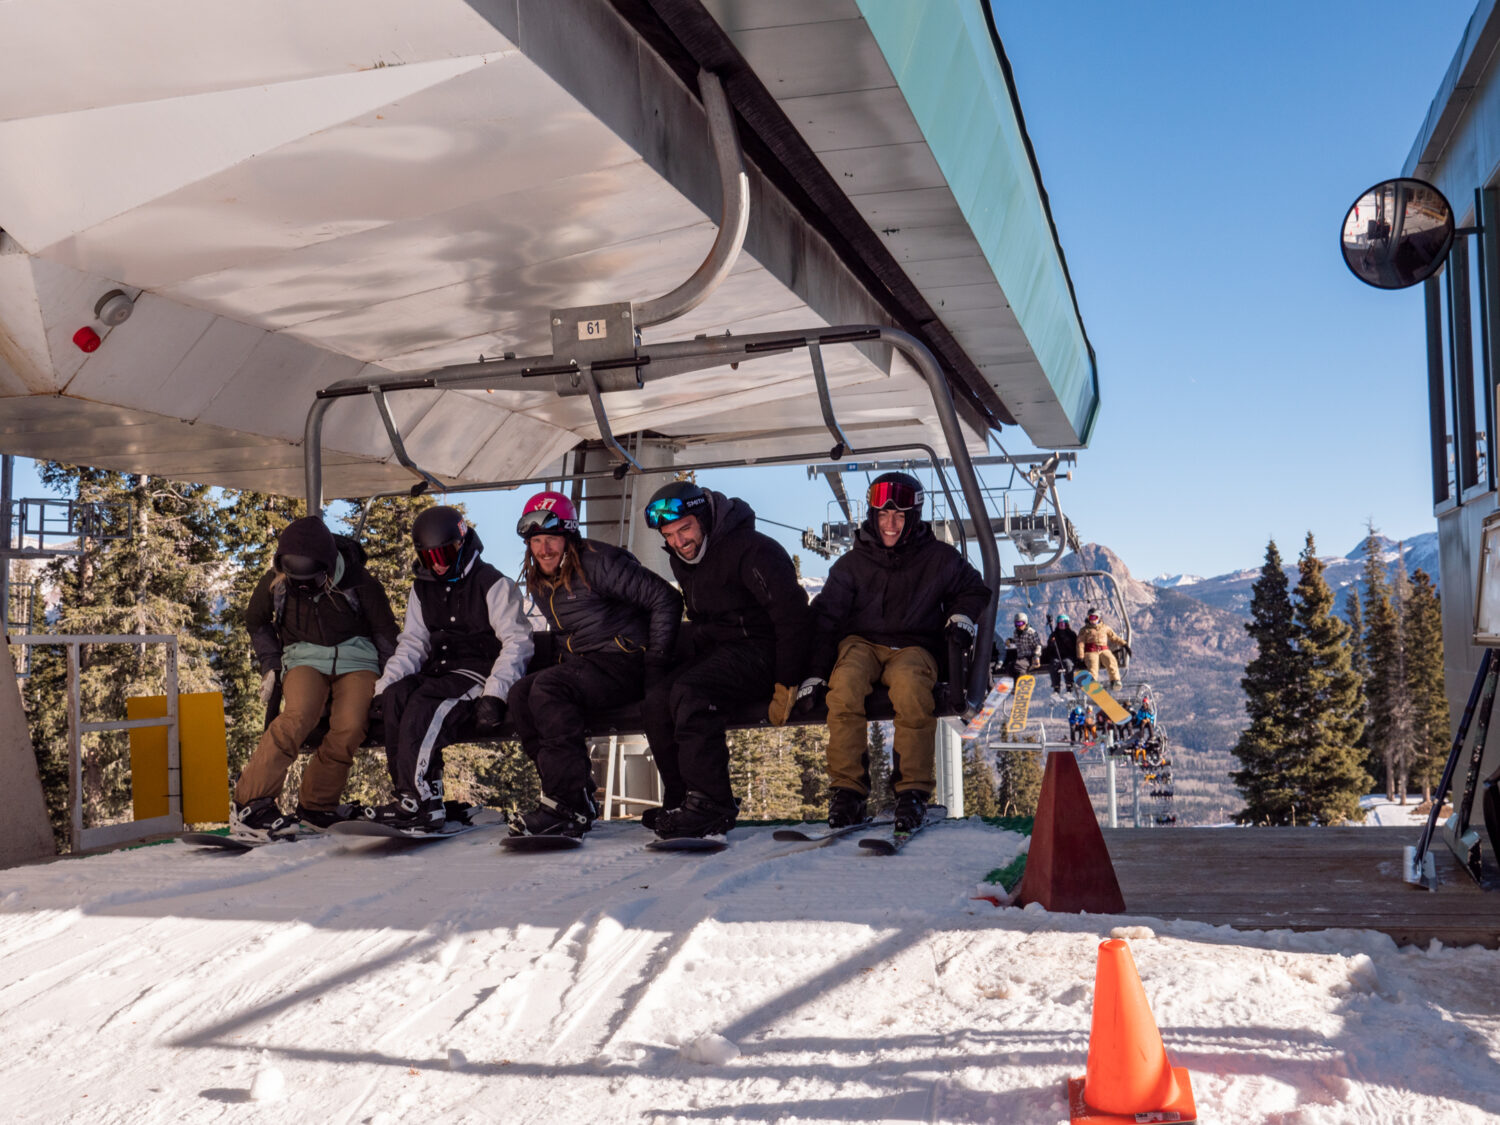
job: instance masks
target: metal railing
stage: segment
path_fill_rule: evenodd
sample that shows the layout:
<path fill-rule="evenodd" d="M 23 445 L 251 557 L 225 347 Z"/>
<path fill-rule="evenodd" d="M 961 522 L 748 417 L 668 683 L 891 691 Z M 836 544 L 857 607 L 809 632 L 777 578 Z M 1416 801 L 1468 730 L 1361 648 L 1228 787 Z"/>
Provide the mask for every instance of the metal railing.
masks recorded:
<path fill-rule="evenodd" d="M 10 636 L 11 645 L 66 647 L 67 666 L 66 693 L 68 719 L 70 840 L 73 853 L 122 844 L 160 834 L 180 833 L 183 829 L 178 711 L 178 638 L 174 635 L 123 635 L 25 634 Z M 167 815 L 89 828 L 83 824 L 83 738 L 88 733 L 164 727 L 167 733 Z M 131 645 L 164 644 L 167 649 L 165 694 L 167 715 L 161 718 L 105 721 L 84 721 L 81 714 L 80 657 L 81 645 Z"/>

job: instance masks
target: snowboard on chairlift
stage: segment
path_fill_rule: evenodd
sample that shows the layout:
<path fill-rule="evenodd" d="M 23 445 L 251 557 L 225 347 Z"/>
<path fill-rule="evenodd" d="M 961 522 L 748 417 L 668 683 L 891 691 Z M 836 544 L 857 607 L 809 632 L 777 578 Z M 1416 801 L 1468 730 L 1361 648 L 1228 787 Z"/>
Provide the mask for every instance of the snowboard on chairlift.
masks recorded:
<path fill-rule="evenodd" d="M 976 738 L 989 724 L 1007 697 L 1011 695 L 1016 686 L 1016 681 L 1007 675 L 998 678 L 979 710 L 969 722 L 960 735 L 961 741 L 968 742 Z"/>
<path fill-rule="evenodd" d="M 1007 738 L 1020 732 L 1027 724 L 1029 713 L 1029 706 L 1035 686 L 1035 677 L 1029 674 L 1018 677 L 1015 683 L 1009 717 L 1005 724 L 1004 733 Z"/>
<path fill-rule="evenodd" d="M 1105 689 L 1090 672 L 1081 668 L 1075 672 L 1074 681 L 1115 725 L 1130 721 L 1130 715 Z"/>

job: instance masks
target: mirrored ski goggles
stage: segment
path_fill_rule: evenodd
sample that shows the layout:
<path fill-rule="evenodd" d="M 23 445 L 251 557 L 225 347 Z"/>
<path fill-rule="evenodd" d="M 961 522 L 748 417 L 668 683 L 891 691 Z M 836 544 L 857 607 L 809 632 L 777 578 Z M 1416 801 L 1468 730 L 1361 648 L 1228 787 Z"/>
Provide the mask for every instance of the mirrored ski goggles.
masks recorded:
<path fill-rule="evenodd" d="M 872 484 L 867 495 L 868 506 L 876 511 L 891 508 L 901 511 L 905 511 L 915 508 L 922 502 L 922 491 L 900 481 L 885 481 Z"/>
<path fill-rule="evenodd" d="M 526 538 L 536 534 L 564 534 L 568 529 L 566 523 L 555 513 L 541 508 L 523 514 L 518 521 L 516 530 L 519 537 Z"/>
<path fill-rule="evenodd" d="M 659 529 L 665 525 L 679 520 L 690 514 L 687 502 L 680 496 L 655 500 L 649 503 L 644 514 L 648 527 L 652 529 Z"/>
<path fill-rule="evenodd" d="M 458 560 L 461 548 L 461 539 L 435 547 L 417 549 L 417 556 L 422 565 L 433 570 L 440 568 L 448 569 L 454 566 Z"/>

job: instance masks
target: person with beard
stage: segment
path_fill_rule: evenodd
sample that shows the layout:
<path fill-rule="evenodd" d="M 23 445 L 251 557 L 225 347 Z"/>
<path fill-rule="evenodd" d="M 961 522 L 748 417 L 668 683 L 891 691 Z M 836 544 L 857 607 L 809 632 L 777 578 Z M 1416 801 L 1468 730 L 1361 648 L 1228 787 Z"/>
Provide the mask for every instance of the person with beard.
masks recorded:
<path fill-rule="evenodd" d="M 649 669 L 642 721 L 663 785 L 663 807 L 641 818 L 664 839 L 726 834 L 733 826 L 739 809 L 731 788 L 724 708 L 770 697 L 767 717 L 774 726 L 788 721 L 805 667 L 809 620 L 807 599 L 788 552 L 774 540 L 755 529 L 755 512 L 742 500 L 704 489 L 690 481 L 675 481 L 654 492 L 646 508 L 647 525 L 661 533 L 688 615 L 669 668 Z"/>
<path fill-rule="evenodd" d="M 396 648 L 396 626 L 385 590 L 364 567 L 365 552 L 353 539 L 333 535 L 319 518 L 307 517 L 291 521 L 279 535 L 272 567 L 257 584 L 246 610 L 245 621 L 262 675 L 260 697 L 270 710 L 278 685 L 283 709 L 269 724 L 235 784 L 230 817 L 230 834 L 243 839 L 264 840 L 297 834 L 301 823 L 319 832 L 337 821 L 363 814 L 359 806 L 339 803 L 355 755 L 365 736 L 377 676 Z M 295 815 L 283 815 L 278 804 L 287 772 L 308 735 L 315 729 L 330 698 L 329 727 L 303 773 Z"/>
<path fill-rule="evenodd" d="M 378 681 L 372 711 L 383 719 L 386 750 L 395 801 L 367 810 L 367 818 L 410 832 L 440 832 L 446 824 L 442 779 L 442 748 L 463 738 L 495 734 L 504 720 L 506 695 L 524 673 L 535 648 L 518 585 L 480 558 L 483 547 L 477 533 L 454 507 L 438 506 L 421 511 L 411 525 L 416 558 L 404 625 L 395 650 Z"/>
<path fill-rule="evenodd" d="M 810 678 L 800 686 L 804 693 L 826 688 L 828 711 L 829 826 L 835 829 L 864 821 L 870 785 L 865 700 L 877 682 L 887 685 L 895 712 L 891 782 L 896 794 L 895 831 L 908 832 L 921 825 L 935 782 L 935 686 L 948 639 L 970 647 L 992 595 L 979 572 L 953 547 L 936 539 L 922 517 L 923 489 L 915 477 L 897 471 L 876 477 L 867 493 L 867 515 L 857 534 L 853 549 L 833 563 L 823 589 L 813 603 L 814 643 L 811 667 L 826 678 Z"/>
<path fill-rule="evenodd" d="M 559 835 L 577 838 L 589 831 L 598 812 L 585 728 L 586 714 L 621 706 L 643 698 L 645 669 L 662 666 L 672 654 L 682 614 L 682 599 L 668 582 L 646 569 L 628 550 L 580 537 L 574 504 L 562 493 L 547 491 L 533 496 L 525 505 L 516 530 L 527 546 L 522 571 L 527 592 L 548 623 L 549 632 L 539 635 L 534 670 L 509 689 L 508 710 L 524 751 L 536 766 L 542 788 L 538 807 L 510 821 L 513 836 Z"/>

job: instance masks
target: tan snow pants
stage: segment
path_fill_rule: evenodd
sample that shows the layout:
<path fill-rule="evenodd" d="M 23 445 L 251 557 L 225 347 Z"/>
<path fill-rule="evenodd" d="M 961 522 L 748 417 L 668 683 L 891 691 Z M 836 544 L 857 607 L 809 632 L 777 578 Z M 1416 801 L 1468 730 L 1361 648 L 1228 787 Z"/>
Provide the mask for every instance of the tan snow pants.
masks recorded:
<path fill-rule="evenodd" d="M 305 808 L 329 811 L 338 805 L 354 756 L 365 736 L 377 675 L 374 671 L 356 671 L 328 676 L 309 666 L 297 666 L 285 672 L 282 678 L 282 712 L 268 727 L 241 774 L 233 797 L 239 806 L 262 797 L 279 797 L 288 771 L 308 734 L 316 727 L 331 693 L 330 723 L 328 731 L 303 772 L 299 800 Z"/>
<path fill-rule="evenodd" d="M 1101 667 L 1107 670 L 1108 674 L 1107 678 L 1109 683 L 1116 684 L 1120 682 L 1120 673 L 1117 661 L 1113 653 L 1107 648 L 1100 651 L 1085 653 L 1083 659 L 1085 665 L 1090 673 L 1096 680 L 1100 679 L 1100 671 Z"/>
<path fill-rule="evenodd" d="M 920 790 L 930 795 L 935 787 L 935 741 L 934 688 L 939 674 L 935 657 L 919 645 L 894 649 L 873 643 L 857 636 L 849 636 L 840 643 L 836 662 L 829 679 L 827 756 L 830 785 L 869 795 L 866 697 L 877 682 L 887 685 L 895 712 L 892 758 L 892 778 L 895 791 Z"/>

